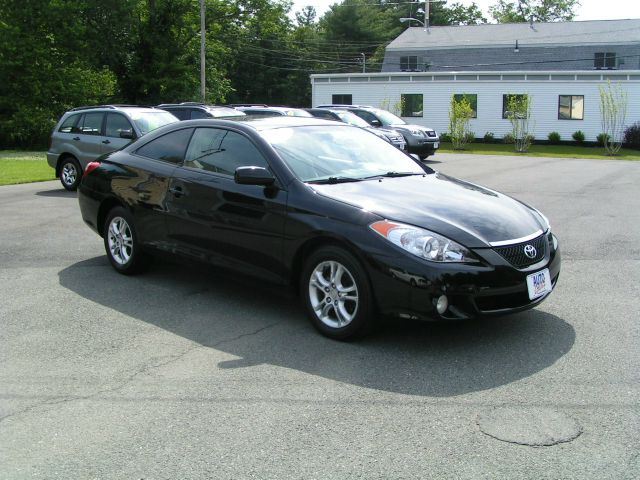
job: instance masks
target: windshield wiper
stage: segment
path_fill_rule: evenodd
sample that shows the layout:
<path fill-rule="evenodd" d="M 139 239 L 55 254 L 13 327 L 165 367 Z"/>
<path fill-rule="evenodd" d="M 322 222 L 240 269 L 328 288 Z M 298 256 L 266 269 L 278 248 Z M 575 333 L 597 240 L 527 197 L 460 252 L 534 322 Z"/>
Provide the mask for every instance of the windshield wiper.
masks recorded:
<path fill-rule="evenodd" d="M 307 181 L 307 183 L 314 184 L 333 184 L 353 182 L 357 182 L 362 180 L 361 178 L 357 178 L 338 176 L 330 176 L 330 177 L 319 179 Z"/>
<path fill-rule="evenodd" d="M 367 179 L 383 177 L 399 177 L 408 176 L 421 175 L 425 175 L 425 173 L 415 172 L 407 172 L 389 171 L 389 172 L 373 175 L 364 178 Z"/>

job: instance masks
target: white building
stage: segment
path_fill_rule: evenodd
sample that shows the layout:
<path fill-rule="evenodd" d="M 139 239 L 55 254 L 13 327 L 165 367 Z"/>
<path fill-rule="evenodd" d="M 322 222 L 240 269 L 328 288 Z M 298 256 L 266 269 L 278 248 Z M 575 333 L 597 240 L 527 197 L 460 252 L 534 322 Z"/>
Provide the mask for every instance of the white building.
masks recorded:
<path fill-rule="evenodd" d="M 448 115 L 452 95 L 465 95 L 476 108 L 477 115 L 471 122 L 471 129 L 480 139 L 487 132 L 492 132 L 498 140 L 511 130 L 511 124 L 503 115 L 505 95 L 528 95 L 532 105 L 532 130 L 537 140 L 545 140 L 550 132 L 559 132 L 562 140 L 571 140 L 573 132 L 583 131 L 587 141 L 595 141 L 598 134 L 602 132 L 599 87 L 608 85 L 619 86 L 626 92 L 628 98 L 627 125 L 640 120 L 640 70 L 565 70 L 561 71 L 400 72 L 333 74 L 311 75 L 313 105 L 340 103 L 380 107 L 398 113 L 406 122 L 432 127 L 441 133 L 448 130 Z"/>

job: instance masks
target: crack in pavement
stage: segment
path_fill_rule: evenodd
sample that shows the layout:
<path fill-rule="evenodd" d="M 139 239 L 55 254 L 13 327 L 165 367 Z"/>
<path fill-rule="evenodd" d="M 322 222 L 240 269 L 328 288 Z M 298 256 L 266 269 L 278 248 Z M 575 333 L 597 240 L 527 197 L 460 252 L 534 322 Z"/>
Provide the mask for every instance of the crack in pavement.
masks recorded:
<path fill-rule="evenodd" d="M 123 389 L 137 377 L 144 374 L 148 374 L 151 370 L 158 369 L 180 360 L 192 352 L 202 348 L 214 348 L 220 345 L 233 342 L 246 337 L 254 336 L 266 330 L 285 322 L 279 321 L 259 328 L 251 332 L 245 333 L 229 339 L 225 339 L 209 346 L 198 344 L 193 345 L 178 354 L 163 356 L 164 360 L 143 366 L 129 375 L 125 379 L 114 386 L 101 389 L 89 395 L 75 396 L 69 396 L 35 403 L 23 409 L 4 416 L 0 417 L 0 424 L 8 419 L 28 413 L 40 407 L 57 405 L 70 402 L 92 399 L 106 393 L 113 393 Z"/>

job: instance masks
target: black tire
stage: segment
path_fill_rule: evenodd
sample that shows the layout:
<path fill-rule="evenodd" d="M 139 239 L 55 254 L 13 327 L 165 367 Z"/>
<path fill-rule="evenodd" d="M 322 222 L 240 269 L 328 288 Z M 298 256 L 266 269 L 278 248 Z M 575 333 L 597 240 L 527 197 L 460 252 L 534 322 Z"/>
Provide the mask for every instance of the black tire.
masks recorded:
<path fill-rule="evenodd" d="M 430 155 L 426 154 L 428 155 L 419 155 L 420 160 L 423 161 L 427 159 Z"/>
<path fill-rule="evenodd" d="M 80 183 L 82 176 L 82 169 L 77 159 L 71 156 L 67 156 L 61 161 L 59 169 L 59 178 L 64 188 L 69 191 L 75 191 Z"/>
<path fill-rule="evenodd" d="M 115 207 L 109 213 L 106 218 L 103 231 L 105 250 L 111 264 L 115 270 L 122 274 L 129 275 L 139 273 L 148 267 L 150 260 L 150 256 L 142 250 L 138 242 L 138 237 L 133 220 L 132 215 L 125 209 L 121 207 Z"/>
<path fill-rule="evenodd" d="M 374 323 L 374 304 L 371 286 L 365 270 L 354 256 L 345 250 L 335 246 L 327 246 L 316 250 L 306 259 L 300 281 L 300 292 L 310 320 L 316 329 L 325 336 L 338 340 L 347 340 L 362 336 L 370 331 Z"/>

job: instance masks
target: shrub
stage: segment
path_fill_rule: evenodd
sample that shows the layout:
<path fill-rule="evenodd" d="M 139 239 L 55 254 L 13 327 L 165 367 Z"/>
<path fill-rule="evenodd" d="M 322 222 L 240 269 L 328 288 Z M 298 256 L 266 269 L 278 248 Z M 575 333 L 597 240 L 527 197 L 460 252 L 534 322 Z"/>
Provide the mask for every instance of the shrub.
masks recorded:
<path fill-rule="evenodd" d="M 449 143 L 451 142 L 451 138 L 449 134 L 445 132 L 440 134 L 440 141 L 443 142 Z"/>
<path fill-rule="evenodd" d="M 455 150 L 462 150 L 469 141 L 470 135 L 473 140 L 473 134 L 469 130 L 470 121 L 473 116 L 473 110 L 469 101 L 464 97 L 457 101 L 454 94 L 451 98 L 449 114 L 449 133 L 451 137 L 452 145 Z"/>
<path fill-rule="evenodd" d="M 470 131 L 467 131 L 465 135 L 465 139 L 466 143 L 473 143 L 475 140 L 475 133 Z"/>
<path fill-rule="evenodd" d="M 555 145 L 560 143 L 561 137 L 561 136 L 557 131 L 556 133 L 555 131 L 548 134 L 548 140 L 549 144 Z"/>
<path fill-rule="evenodd" d="M 585 140 L 585 133 L 579 130 L 575 132 L 572 135 L 573 140 L 579 145 L 583 144 Z"/>
<path fill-rule="evenodd" d="M 597 135 L 597 142 L 598 146 L 600 146 L 604 147 L 606 143 L 610 141 L 610 137 L 608 134 L 604 133 L 601 133 Z"/>
<path fill-rule="evenodd" d="M 623 139 L 626 146 L 633 148 L 640 148 L 640 122 L 636 122 L 625 129 Z"/>
<path fill-rule="evenodd" d="M 513 144 L 516 142 L 512 133 L 506 133 L 503 138 L 504 143 L 507 144 Z"/>
<path fill-rule="evenodd" d="M 483 137 L 484 143 L 493 143 L 494 141 L 494 134 L 491 132 L 486 132 Z"/>

